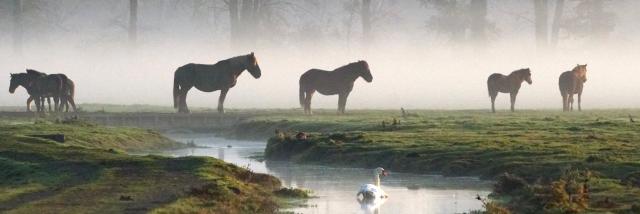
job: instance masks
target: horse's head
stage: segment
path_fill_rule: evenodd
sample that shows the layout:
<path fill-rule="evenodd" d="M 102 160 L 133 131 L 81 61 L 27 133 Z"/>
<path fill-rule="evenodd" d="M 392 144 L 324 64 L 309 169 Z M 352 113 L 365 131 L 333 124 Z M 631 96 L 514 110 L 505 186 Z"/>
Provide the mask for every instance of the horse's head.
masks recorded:
<path fill-rule="evenodd" d="M 530 69 L 528 68 L 524 69 L 523 68 L 523 73 L 524 79 L 527 83 L 531 85 L 532 84 L 531 73 Z"/>
<path fill-rule="evenodd" d="M 10 80 L 10 84 L 9 91 L 10 93 L 14 93 L 18 86 L 27 86 L 29 81 L 28 82 L 27 74 L 23 73 L 13 74 L 14 73 L 10 74 L 11 79 Z"/>
<path fill-rule="evenodd" d="M 246 68 L 253 77 L 257 79 L 260 78 L 261 74 L 261 70 L 258 64 L 257 59 L 252 51 L 251 54 L 247 55 L 247 59 L 245 63 Z"/>
<path fill-rule="evenodd" d="M 587 64 L 581 65 L 579 64 L 575 67 L 574 67 L 573 71 L 578 78 L 582 79 L 583 82 L 586 82 L 587 80 L 586 74 L 587 72 Z"/>
<path fill-rule="evenodd" d="M 360 75 L 364 80 L 368 82 L 372 82 L 373 76 L 372 78 L 371 72 L 369 66 L 367 62 L 363 60 L 359 61 L 358 63 L 360 66 L 361 64 Z"/>

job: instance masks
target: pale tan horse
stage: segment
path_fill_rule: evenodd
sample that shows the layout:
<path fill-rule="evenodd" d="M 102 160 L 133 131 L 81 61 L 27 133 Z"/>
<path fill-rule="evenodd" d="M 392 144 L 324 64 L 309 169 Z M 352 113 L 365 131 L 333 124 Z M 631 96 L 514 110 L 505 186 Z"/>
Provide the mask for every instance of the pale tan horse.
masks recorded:
<path fill-rule="evenodd" d="M 511 110 L 513 113 L 517 94 L 518 94 L 522 82 L 526 81 L 528 84 L 532 84 L 531 76 L 531 72 L 529 68 L 517 70 L 507 76 L 497 73 L 490 75 L 487 81 L 488 91 L 489 95 L 491 98 L 492 108 L 492 112 L 495 113 L 495 100 L 499 92 L 504 93 L 510 93 L 511 106 Z"/>
<path fill-rule="evenodd" d="M 562 73 L 559 78 L 559 89 L 562 97 L 563 107 L 563 111 L 573 111 L 573 106 L 574 100 L 573 98 L 574 94 L 578 94 L 578 110 L 581 111 L 581 98 L 583 90 L 584 84 L 587 80 L 586 74 L 587 70 L 587 64 L 581 65 L 579 64 L 571 70 Z"/>

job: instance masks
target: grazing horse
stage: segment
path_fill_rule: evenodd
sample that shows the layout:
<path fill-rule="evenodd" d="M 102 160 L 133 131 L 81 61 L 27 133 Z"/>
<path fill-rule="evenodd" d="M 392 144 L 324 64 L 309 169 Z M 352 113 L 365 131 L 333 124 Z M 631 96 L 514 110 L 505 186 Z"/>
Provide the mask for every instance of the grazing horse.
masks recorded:
<path fill-rule="evenodd" d="M 529 68 L 517 70 L 507 76 L 497 73 L 490 75 L 487 81 L 488 91 L 489 95 L 491 98 L 492 108 L 492 112 L 495 113 L 495 100 L 499 92 L 506 93 L 510 93 L 511 111 L 514 112 L 514 107 L 517 95 L 521 86 L 522 82 L 525 81 L 529 84 L 532 84 L 531 76 L 531 72 Z"/>
<path fill-rule="evenodd" d="M 372 76 L 367 62 L 362 60 L 338 68 L 332 71 L 329 71 L 317 69 L 310 69 L 301 76 L 299 82 L 299 97 L 300 103 L 304 110 L 305 114 L 312 114 L 311 107 L 311 100 L 313 95 L 317 90 L 320 94 L 327 95 L 339 94 L 338 110 L 338 114 L 344 114 L 345 112 L 346 100 L 353 88 L 355 80 L 359 77 L 362 77 L 366 82 L 371 82 L 373 77 Z"/>
<path fill-rule="evenodd" d="M 559 78 L 559 89 L 562 97 L 563 107 L 563 111 L 573 111 L 573 104 L 574 100 L 573 98 L 574 94 L 578 94 L 578 110 L 581 111 L 581 97 L 583 90 L 584 83 L 587 81 L 586 73 L 587 71 L 587 64 L 583 65 L 578 65 L 571 70 L 562 73 Z"/>
<path fill-rule="evenodd" d="M 173 94 L 174 108 L 178 108 L 178 113 L 188 113 L 190 112 L 187 106 L 186 101 L 187 94 L 190 89 L 194 87 L 201 91 L 208 92 L 212 92 L 217 90 L 221 91 L 219 98 L 217 111 L 224 114 L 224 101 L 228 90 L 236 85 L 237 78 L 244 70 L 248 70 L 251 75 L 257 79 L 261 77 L 261 71 L 254 53 L 252 53 L 235 57 L 220 61 L 212 65 L 190 63 L 180 67 L 175 71 L 174 78 Z"/>

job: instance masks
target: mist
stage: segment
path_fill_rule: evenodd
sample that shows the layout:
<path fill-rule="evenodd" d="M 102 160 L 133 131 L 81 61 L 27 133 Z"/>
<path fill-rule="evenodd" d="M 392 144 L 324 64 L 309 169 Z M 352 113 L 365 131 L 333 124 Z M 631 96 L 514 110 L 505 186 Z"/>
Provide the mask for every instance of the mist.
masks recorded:
<path fill-rule="evenodd" d="M 588 24 L 579 3 L 596 1 L 565 1 L 557 45 L 541 45 L 537 43 L 534 5 L 531 0 L 487 0 L 485 36 L 479 41 L 469 27 L 461 27 L 463 38 L 451 36 L 447 30 L 452 24 L 443 18 L 436 1 L 407 1 L 372 0 L 370 35 L 364 39 L 360 13 L 360 1 L 291 1 L 281 0 L 265 1 L 265 11 L 261 20 L 232 38 L 228 5 L 221 1 L 138 0 L 136 39 L 132 42 L 128 35 L 130 1 L 74 0 L 46 1 L 25 0 L 22 6 L 21 42 L 16 49 L 13 17 L 14 1 L 0 1 L 0 69 L 0 88 L 9 88 L 9 73 L 18 73 L 30 68 L 47 73 L 64 73 L 76 83 L 76 103 L 87 103 L 172 105 L 173 72 L 186 63 L 213 64 L 220 60 L 254 52 L 262 70 L 262 77 L 256 80 L 246 72 L 240 76 L 236 86 L 229 91 L 225 104 L 226 108 L 298 108 L 298 80 L 301 74 L 312 68 L 330 70 L 358 60 L 367 60 L 373 76 L 372 84 L 358 79 L 347 103 L 347 109 L 489 109 L 490 105 L 486 83 L 488 76 L 493 73 L 507 74 L 521 68 L 531 68 L 533 85 L 522 84 L 516 105 L 517 109 L 560 109 L 562 105 L 558 85 L 559 74 L 579 64 L 589 64 L 582 103 L 583 109 L 604 108 L 640 108 L 639 90 L 640 66 L 636 64 L 640 58 L 640 29 L 638 25 L 640 2 L 630 0 L 602 1 L 600 13 L 612 19 L 608 23 Z M 207 93 L 192 89 L 186 102 L 193 107 L 216 107 L 219 92 Z M 0 93 L 1 106 L 24 106 L 28 95 L 22 87 L 14 94 Z M 338 97 L 315 94 L 313 108 L 336 108 Z M 509 106 L 508 94 L 499 94 L 495 107 L 506 111 Z M 555 1 L 549 1 L 549 16 L 553 17 Z M 458 1 L 460 6 L 470 5 L 472 1 Z M 474 13 L 472 9 L 463 10 L 463 14 Z M 545 26 L 552 25 L 551 17 Z"/>

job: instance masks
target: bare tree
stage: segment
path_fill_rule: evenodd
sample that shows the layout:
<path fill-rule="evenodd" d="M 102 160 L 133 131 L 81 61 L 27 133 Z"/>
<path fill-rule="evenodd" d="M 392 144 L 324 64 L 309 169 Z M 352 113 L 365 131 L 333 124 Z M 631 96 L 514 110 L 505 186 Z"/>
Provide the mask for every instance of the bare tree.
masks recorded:
<path fill-rule="evenodd" d="M 484 45 L 488 39 L 488 32 L 495 31 L 495 25 L 487 20 L 487 0 L 472 0 L 468 2 L 456 0 L 418 0 L 425 8 L 434 9 L 436 13 L 427 20 L 427 29 L 446 36 L 452 43 L 462 43 L 469 40 L 472 44 L 480 45 Z"/>
<path fill-rule="evenodd" d="M 555 10 L 552 25 L 551 34 L 551 38 L 550 43 L 551 47 L 557 47 L 558 42 L 559 38 L 559 34 L 562 16 L 563 16 L 564 4 L 564 0 L 556 0 L 555 4 Z"/>
<path fill-rule="evenodd" d="M 538 48 L 544 48 L 548 46 L 548 0 L 533 0 L 534 4 L 535 16 L 535 29 L 536 43 Z"/>
<path fill-rule="evenodd" d="M 487 37 L 486 32 L 488 27 L 488 23 L 486 18 L 487 14 L 487 0 L 472 0 L 470 4 L 470 28 L 469 26 L 470 32 L 470 38 L 475 44 L 480 45 L 486 44 Z"/>
<path fill-rule="evenodd" d="M 130 0 L 129 3 L 129 20 L 128 35 L 130 43 L 135 46 L 137 42 L 137 38 L 138 34 L 137 30 L 138 14 L 138 0 Z"/>
<path fill-rule="evenodd" d="M 19 55 L 22 54 L 23 32 L 23 8 L 22 1 L 20 0 L 14 0 L 13 5 L 13 38 L 13 48 L 15 53 Z"/>
<path fill-rule="evenodd" d="M 370 44 L 372 39 L 371 36 L 371 0 L 362 0 L 362 5 L 360 13 L 361 13 L 362 29 L 363 38 L 363 42 L 365 49 L 366 50 L 367 50 Z"/>
<path fill-rule="evenodd" d="M 614 1 L 604 0 L 582 0 L 577 2 L 574 9 L 576 14 L 572 17 L 570 17 L 564 22 L 564 26 L 569 34 L 575 37 L 582 38 L 586 38 L 594 40 L 599 40 L 606 39 L 610 33 L 614 30 L 616 17 L 615 13 L 606 10 L 606 5 Z M 623 1 L 615 1 L 618 3 L 623 3 Z"/>

